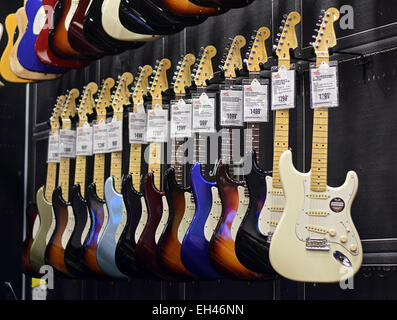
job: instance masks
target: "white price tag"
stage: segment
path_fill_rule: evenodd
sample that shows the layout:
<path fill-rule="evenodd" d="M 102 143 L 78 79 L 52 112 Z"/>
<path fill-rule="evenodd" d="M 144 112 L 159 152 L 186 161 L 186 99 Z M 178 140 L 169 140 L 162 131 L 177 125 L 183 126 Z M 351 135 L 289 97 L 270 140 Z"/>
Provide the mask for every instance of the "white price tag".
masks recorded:
<path fill-rule="evenodd" d="M 129 113 L 129 143 L 132 144 L 130 143 L 146 144 L 147 142 L 146 136 L 147 126 L 147 116 L 145 112 L 141 113 L 137 112 L 139 113 Z"/>
<path fill-rule="evenodd" d="M 311 96 L 312 108 L 329 108 L 338 107 L 339 105 L 338 78 L 337 69 L 336 65 L 331 67 L 328 64 L 324 63 L 318 68 L 311 69 Z"/>
<path fill-rule="evenodd" d="M 287 70 L 283 65 L 278 72 L 272 72 L 272 110 L 292 109 L 295 108 L 295 70 Z"/>
<path fill-rule="evenodd" d="M 76 155 L 76 131 L 67 129 L 62 129 L 60 130 L 59 143 L 59 151 L 60 157 L 67 158 L 74 158 Z"/>
<path fill-rule="evenodd" d="M 60 162 L 59 149 L 59 133 L 57 132 L 53 134 L 50 134 L 49 138 L 48 151 L 48 155 L 47 162 L 50 163 L 58 163 Z"/>
<path fill-rule="evenodd" d="M 238 127 L 243 126 L 243 92 L 240 90 L 221 90 L 220 96 L 221 98 L 221 106 L 220 119 L 221 117 L 220 125 L 229 127 L 234 126 Z"/>
<path fill-rule="evenodd" d="M 268 122 L 268 85 L 263 85 L 255 78 L 250 85 L 244 85 L 244 122 Z"/>
<path fill-rule="evenodd" d="M 192 104 L 186 104 L 184 100 L 181 100 L 176 103 L 171 104 L 171 138 L 188 138 L 192 136 Z"/>
<path fill-rule="evenodd" d="M 97 124 L 93 126 L 93 137 L 94 135 L 93 142 L 93 152 L 94 154 L 98 154 L 107 153 L 108 146 L 107 145 L 107 126 L 105 122 L 106 121 L 100 120 L 101 121 Z"/>
<path fill-rule="evenodd" d="M 206 132 L 215 132 L 215 98 L 209 98 L 207 94 L 203 93 L 199 98 L 193 98 L 193 132 L 201 133 Z"/>
<path fill-rule="evenodd" d="M 169 126 L 168 117 L 168 111 L 161 108 L 158 104 L 156 107 L 148 112 L 147 136 L 147 142 L 168 142 L 168 124 Z"/>
<path fill-rule="evenodd" d="M 107 144 L 108 146 L 108 152 L 118 152 L 122 151 L 123 144 L 122 141 L 122 134 L 123 136 L 122 127 L 122 122 L 121 120 L 117 120 L 117 118 L 113 118 L 111 122 L 107 124 L 108 130 L 107 128 L 108 137 L 107 135 L 108 140 Z"/>
<path fill-rule="evenodd" d="M 76 150 L 76 155 L 79 156 L 91 156 L 93 153 L 93 130 L 91 126 L 87 123 L 85 123 L 83 127 L 81 127 L 77 128 Z"/>

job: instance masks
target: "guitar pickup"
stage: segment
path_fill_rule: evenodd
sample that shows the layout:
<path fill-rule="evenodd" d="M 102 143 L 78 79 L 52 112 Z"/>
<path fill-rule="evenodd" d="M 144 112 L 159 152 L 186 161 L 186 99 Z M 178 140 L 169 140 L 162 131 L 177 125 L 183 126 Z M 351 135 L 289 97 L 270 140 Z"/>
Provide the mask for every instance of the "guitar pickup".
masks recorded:
<path fill-rule="evenodd" d="M 278 223 L 278 221 L 271 220 L 271 221 L 266 222 L 270 225 L 269 226 L 273 227 L 277 227 Z"/>
<path fill-rule="evenodd" d="M 322 211 L 316 210 L 318 211 L 307 211 L 306 214 L 310 216 L 318 216 L 325 217 L 329 215 L 330 214 L 326 211 Z"/>
<path fill-rule="evenodd" d="M 273 212 L 282 212 L 284 211 L 284 207 L 282 206 L 272 206 L 274 207 L 270 207 L 270 211 Z"/>
<path fill-rule="evenodd" d="M 328 241 L 327 239 L 323 239 L 307 238 L 306 241 L 306 250 L 323 251 L 328 251 L 330 250 L 330 246 Z"/>
<path fill-rule="evenodd" d="M 284 192 L 281 188 L 281 190 L 271 190 L 269 193 L 274 196 L 284 196 Z"/>

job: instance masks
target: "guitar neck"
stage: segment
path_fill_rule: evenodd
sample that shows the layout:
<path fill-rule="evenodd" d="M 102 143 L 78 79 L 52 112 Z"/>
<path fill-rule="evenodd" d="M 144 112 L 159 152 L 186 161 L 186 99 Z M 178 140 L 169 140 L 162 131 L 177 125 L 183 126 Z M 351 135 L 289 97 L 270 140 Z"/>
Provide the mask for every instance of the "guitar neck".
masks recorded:
<path fill-rule="evenodd" d="M 47 200 L 47 201 L 51 202 L 52 196 L 52 194 L 55 188 L 56 184 L 57 167 L 57 163 L 48 163 L 47 166 L 47 174 L 45 190 L 45 196 Z"/>
<path fill-rule="evenodd" d="M 162 143 L 155 142 L 151 142 L 149 145 L 149 159 L 148 172 L 153 172 L 154 178 L 154 183 L 157 189 L 161 190 L 161 170 L 162 148 Z M 152 108 L 153 108 L 157 105 L 162 106 L 162 99 L 153 99 L 152 104 Z"/>
<path fill-rule="evenodd" d="M 275 111 L 275 123 L 274 136 L 273 159 L 273 188 L 282 188 L 279 173 L 279 162 L 280 158 L 284 151 L 288 150 L 289 146 L 289 109 L 279 110 Z M 288 70 L 290 69 L 290 60 L 279 60 L 279 68 L 283 66 Z"/>
<path fill-rule="evenodd" d="M 208 163 L 207 156 L 207 137 L 199 133 L 195 133 L 194 138 L 195 157 L 195 161 L 200 163 L 201 167 L 202 173 L 205 173 L 207 169 L 207 161 Z M 206 87 L 201 87 L 197 88 L 197 93 L 200 94 L 207 92 Z"/>
<path fill-rule="evenodd" d="M 80 156 L 76 156 L 75 172 L 74 183 L 76 185 L 80 185 L 80 190 L 82 198 L 83 197 L 85 197 L 85 192 L 86 172 L 86 156 L 84 156 L 78 155 Z M 79 126 L 82 128 L 87 121 L 80 121 Z"/>
<path fill-rule="evenodd" d="M 58 182 L 59 185 L 62 189 L 62 196 L 65 201 L 69 201 L 69 186 L 70 166 L 70 159 L 68 158 L 63 158 L 63 156 L 60 160 L 59 175 Z"/>
<path fill-rule="evenodd" d="M 122 151 L 117 151 L 119 152 L 112 152 L 111 155 L 111 162 L 110 175 L 113 177 L 115 190 L 120 193 L 121 193 L 121 189 L 122 169 Z M 117 120 L 122 122 L 123 120 L 123 113 L 115 113 L 114 116 Z"/>
<path fill-rule="evenodd" d="M 141 161 L 142 145 L 140 144 L 131 144 L 130 147 L 129 172 L 132 176 L 134 189 L 138 191 L 140 191 L 141 187 L 140 181 L 141 177 Z"/>
<path fill-rule="evenodd" d="M 184 153 L 182 147 L 185 142 L 185 138 L 176 138 L 172 140 L 172 143 L 171 165 L 175 170 L 175 177 L 178 184 L 183 185 L 184 183 L 184 179 L 185 165 L 183 165 Z M 180 99 L 184 99 L 184 95 L 176 95 L 175 98 L 178 102 Z"/>
<path fill-rule="evenodd" d="M 103 153 L 101 154 L 95 154 L 94 159 L 94 171 L 93 182 L 94 182 L 96 186 L 96 190 L 97 194 L 100 198 L 104 199 L 104 192 L 105 170 L 105 154 Z M 102 116 L 98 116 L 97 120 L 98 124 L 100 120 L 106 121 L 106 115 Z"/>

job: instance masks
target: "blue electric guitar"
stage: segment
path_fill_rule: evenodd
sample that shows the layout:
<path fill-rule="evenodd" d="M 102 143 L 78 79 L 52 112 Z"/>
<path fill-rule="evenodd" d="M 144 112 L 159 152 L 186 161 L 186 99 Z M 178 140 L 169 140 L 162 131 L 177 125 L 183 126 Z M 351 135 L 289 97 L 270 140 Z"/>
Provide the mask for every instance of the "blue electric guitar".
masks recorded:
<path fill-rule="evenodd" d="M 195 138 L 196 158 L 199 161 L 191 168 L 191 183 L 194 199 L 196 205 L 195 214 L 182 242 L 181 253 L 182 262 L 188 270 L 200 277 L 209 279 L 220 278 L 220 276 L 211 266 L 208 255 L 209 243 L 217 225 L 222 209 L 221 203 L 215 182 L 209 182 L 203 176 L 202 171 L 205 171 L 205 165 L 207 162 L 207 138 L 197 133 Z M 207 46 L 201 57 L 194 80 L 198 88 L 198 91 L 202 93 L 206 91 L 206 81 L 213 78 L 212 58 L 216 55 L 216 48 L 212 46 Z"/>
<path fill-rule="evenodd" d="M 24 35 L 22 38 L 17 51 L 18 60 L 24 68 L 35 72 L 60 74 L 65 73 L 65 69 L 49 66 L 41 62 L 35 54 L 35 48 L 36 40 L 38 35 L 45 25 L 47 15 L 52 13 L 46 12 L 41 0 L 28 0 L 26 3 L 25 8 L 28 19 L 28 25 Z"/>
<path fill-rule="evenodd" d="M 111 172 L 110 176 L 105 183 L 105 197 L 108 214 L 107 221 L 101 237 L 98 243 L 97 254 L 97 260 L 100 268 L 108 275 L 117 278 L 128 278 L 118 268 L 116 262 L 116 251 L 117 245 L 126 224 L 126 211 L 121 192 L 122 174 L 122 151 L 117 151 L 111 153 Z M 127 71 L 120 78 L 112 104 L 114 115 L 113 117 L 122 123 L 123 119 L 123 109 L 124 105 L 128 105 L 130 100 L 129 86 L 133 81 L 133 75 Z"/>

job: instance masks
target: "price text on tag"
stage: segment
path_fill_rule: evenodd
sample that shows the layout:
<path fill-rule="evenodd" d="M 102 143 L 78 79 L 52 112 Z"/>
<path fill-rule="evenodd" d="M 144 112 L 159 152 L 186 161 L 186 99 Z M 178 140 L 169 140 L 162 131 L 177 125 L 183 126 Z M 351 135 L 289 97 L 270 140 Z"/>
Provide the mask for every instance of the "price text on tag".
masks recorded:
<path fill-rule="evenodd" d="M 103 121 L 99 121 L 101 122 L 93 126 L 93 136 L 94 134 L 93 143 L 94 141 L 93 149 L 93 153 L 96 154 L 107 153 L 107 148 L 108 150 L 107 143 L 108 139 L 107 138 L 107 126 L 105 122 Z"/>
<path fill-rule="evenodd" d="M 251 85 L 244 85 L 244 122 L 268 122 L 268 85 L 261 85 L 255 78 L 256 83 L 254 85 L 254 81 Z"/>
<path fill-rule="evenodd" d="M 223 126 L 235 126 L 239 127 L 243 125 L 243 92 L 240 90 L 222 90 L 220 94 L 221 100 L 221 109 L 220 116 L 221 120 L 220 125 Z"/>
<path fill-rule="evenodd" d="M 146 136 L 147 126 L 147 115 L 144 111 L 143 113 L 129 113 L 129 143 L 146 144 L 147 142 Z"/>
<path fill-rule="evenodd" d="M 292 109 L 295 108 L 295 70 L 287 70 L 284 68 L 278 72 L 272 72 L 272 110 Z"/>
<path fill-rule="evenodd" d="M 60 157 L 69 158 L 74 158 L 76 155 L 76 131 L 67 129 L 62 129 L 61 131 L 60 129 L 59 151 Z"/>
<path fill-rule="evenodd" d="M 169 126 L 168 117 L 168 110 L 164 110 L 160 108 L 155 110 L 149 110 L 148 115 L 147 138 L 148 142 L 168 142 L 168 124 Z"/>
<path fill-rule="evenodd" d="M 91 156 L 93 153 L 93 128 L 89 125 L 87 124 L 82 127 L 77 128 L 76 150 L 76 155 L 79 156 Z"/>
<path fill-rule="evenodd" d="M 49 138 L 48 151 L 48 157 L 47 162 L 50 163 L 58 163 L 60 162 L 59 149 L 59 133 L 57 132 L 53 134 L 50 134 Z"/>
<path fill-rule="evenodd" d="M 189 104 L 179 102 L 171 104 L 171 130 L 170 134 L 171 138 L 188 138 L 192 136 L 192 104 Z"/>
<path fill-rule="evenodd" d="M 215 98 L 209 98 L 205 93 L 204 99 L 198 97 L 193 99 L 193 132 L 202 133 L 215 132 Z"/>
<path fill-rule="evenodd" d="M 331 108 L 339 106 L 339 96 L 338 87 L 337 70 L 337 66 L 330 67 L 327 65 L 323 67 L 311 69 L 311 80 L 312 108 Z"/>
<path fill-rule="evenodd" d="M 108 130 L 107 128 L 108 143 L 107 141 L 108 148 L 108 152 L 117 152 L 122 151 L 122 121 L 113 119 L 114 120 L 107 124 Z"/>

